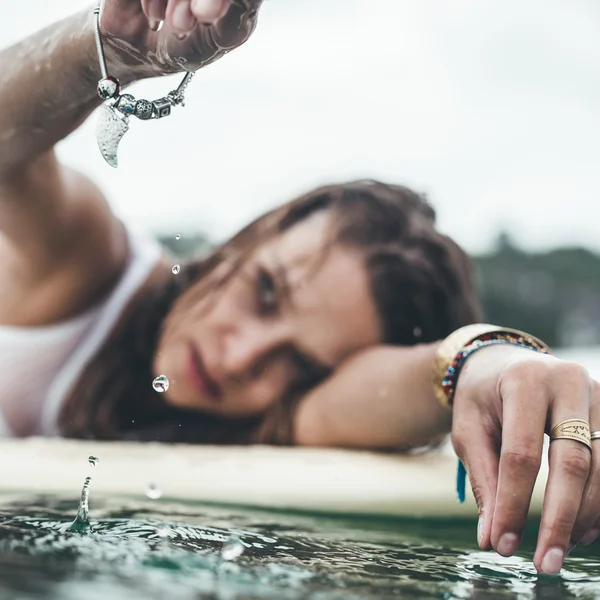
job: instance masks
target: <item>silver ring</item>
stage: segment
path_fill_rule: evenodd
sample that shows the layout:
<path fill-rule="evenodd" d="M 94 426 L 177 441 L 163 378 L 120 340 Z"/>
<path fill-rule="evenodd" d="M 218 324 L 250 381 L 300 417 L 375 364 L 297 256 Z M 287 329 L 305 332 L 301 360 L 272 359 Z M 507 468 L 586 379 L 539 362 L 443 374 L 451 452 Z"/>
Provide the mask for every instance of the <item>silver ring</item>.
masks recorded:
<path fill-rule="evenodd" d="M 592 432 L 591 433 L 590 437 L 591 441 L 598 440 L 600 440 L 600 430 Z"/>

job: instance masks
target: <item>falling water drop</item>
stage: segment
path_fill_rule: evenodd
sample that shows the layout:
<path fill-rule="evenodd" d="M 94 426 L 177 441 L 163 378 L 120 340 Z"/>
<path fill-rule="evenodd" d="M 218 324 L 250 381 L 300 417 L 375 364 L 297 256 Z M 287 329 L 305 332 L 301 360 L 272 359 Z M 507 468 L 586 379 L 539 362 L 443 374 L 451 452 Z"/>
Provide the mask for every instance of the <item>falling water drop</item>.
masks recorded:
<path fill-rule="evenodd" d="M 230 536 L 225 542 L 221 550 L 221 559 L 224 561 L 234 561 L 242 555 L 245 551 L 245 547 L 239 538 L 234 536 Z"/>
<path fill-rule="evenodd" d="M 172 273 L 175 275 L 179 274 L 181 269 L 180 265 L 179 264 L 175 264 L 172 268 Z"/>
<path fill-rule="evenodd" d="M 413 330 L 413 336 L 418 339 L 422 337 L 422 330 L 420 327 L 416 326 Z"/>
<path fill-rule="evenodd" d="M 154 483 L 149 483 L 146 490 L 146 495 L 149 499 L 156 500 L 160 499 L 162 496 L 162 490 Z"/>
<path fill-rule="evenodd" d="M 89 507 L 88 503 L 89 495 L 89 485 L 91 481 L 91 477 L 87 477 L 82 488 L 81 496 L 77 514 L 75 519 L 68 529 L 68 531 L 80 533 L 86 533 L 91 531 L 91 527 L 88 516 L 89 514 Z"/>
<path fill-rule="evenodd" d="M 169 387 L 169 381 L 167 377 L 163 375 L 160 375 L 154 379 L 152 385 L 154 390 L 160 393 L 163 393 L 167 391 Z"/>
<path fill-rule="evenodd" d="M 93 467 L 97 466 L 97 465 L 99 462 L 99 458 L 94 456 L 89 456 L 88 461 L 89 465 Z"/>
<path fill-rule="evenodd" d="M 176 234 L 175 238 L 176 240 L 180 240 L 181 237 L 180 234 Z"/>

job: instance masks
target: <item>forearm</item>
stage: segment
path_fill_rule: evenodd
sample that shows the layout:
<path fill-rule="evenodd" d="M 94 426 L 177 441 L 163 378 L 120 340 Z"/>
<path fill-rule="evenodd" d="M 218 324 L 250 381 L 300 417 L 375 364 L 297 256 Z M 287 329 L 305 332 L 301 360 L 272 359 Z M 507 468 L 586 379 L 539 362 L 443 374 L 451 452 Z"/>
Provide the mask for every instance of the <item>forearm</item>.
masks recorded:
<path fill-rule="evenodd" d="M 100 71 L 95 46 L 92 8 L 88 9 L 44 29 L 23 41 L 0 52 L 0 96 L 1 100 L 0 117 L 0 176 L 7 176 L 16 168 L 26 165 L 45 153 L 79 126 L 101 102 L 96 92 L 97 83 L 100 78 Z M 118 65 L 118 61 L 110 61 L 111 52 L 108 48 L 111 73 L 126 83 L 134 79 L 132 72 Z"/>
<path fill-rule="evenodd" d="M 372 349 L 354 357 L 328 380 L 306 397 L 300 405 L 296 414 L 295 431 L 296 442 L 300 444 L 379 448 L 405 448 L 425 445 L 450 431 L 452 413 L 438 402 L 432 391 L 431 369 L 437 344 L 431 344 L 412 347 L 380 347 Z"/>

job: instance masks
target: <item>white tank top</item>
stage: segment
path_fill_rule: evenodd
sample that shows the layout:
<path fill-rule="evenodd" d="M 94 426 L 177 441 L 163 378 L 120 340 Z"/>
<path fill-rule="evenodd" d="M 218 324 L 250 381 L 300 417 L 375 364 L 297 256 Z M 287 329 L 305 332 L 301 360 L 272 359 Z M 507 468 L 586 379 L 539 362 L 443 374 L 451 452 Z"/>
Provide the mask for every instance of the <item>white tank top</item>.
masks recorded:
<path fill-rule="evenodd" d="M 36 426 L 30 433 L 34 435 L 54 436 L 58 434 L 57 419 L 62 405 L 72 387 L 78 380 L 87 364 L 100 350 L 125 307 L 148 277 L 160 258 L 162 249 L 156 240 L 128 228 L 129 254 L 128 263 L 121 278 L 110 294 L 99 304 L 79 316 L 57 324 L 40 327 L 28 327 L 0 326 L 0 437 L 10 437 L 14 435 L 4 419 L 4 413 L 20 411 L 32 416 Z"/>

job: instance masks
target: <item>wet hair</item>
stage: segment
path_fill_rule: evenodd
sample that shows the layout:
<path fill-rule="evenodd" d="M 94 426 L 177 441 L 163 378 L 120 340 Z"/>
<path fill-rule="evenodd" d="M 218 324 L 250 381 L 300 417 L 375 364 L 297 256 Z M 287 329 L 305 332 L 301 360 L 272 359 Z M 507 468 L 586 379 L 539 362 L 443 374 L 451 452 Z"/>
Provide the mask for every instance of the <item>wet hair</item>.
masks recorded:
<path fill-rule="evenodd" d="M 102 349 L 87 366 L 65 404 L 59 418 L 59 429 L 62 435 L 76 438 L 151 440 L 190 443 L 290 443 L 293 412 L 303 390 L 281 399 L 263 415 L 240 419 L 225 418 L 197 411 L 173 407 L 152 390 L 152 362 L 164 321 L 178 298 L 193 287 L 207 294 L 217 283 L 212 275 L 221 264 L 232 265 L 226 277 L 231 276 L 259 244 L 278 235 L 319 211 L 329 210 L 333 217 L 333 241 L 360 250 L 363 256 L 383 335 L 382 343 L 407 346 L 440 340 L 459 327 L 480 320 L 480 310 L 473 283 L 470 261 L 464 251 L 448 237 L 435 229 L 435 212 L 424 197 L 405 187 L 371 180 L 363 180 L 318 188 L 259 217 L 205 258 L 183 265 L 179 276 L 156 284 L 129 306 Z"/>

